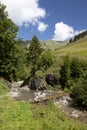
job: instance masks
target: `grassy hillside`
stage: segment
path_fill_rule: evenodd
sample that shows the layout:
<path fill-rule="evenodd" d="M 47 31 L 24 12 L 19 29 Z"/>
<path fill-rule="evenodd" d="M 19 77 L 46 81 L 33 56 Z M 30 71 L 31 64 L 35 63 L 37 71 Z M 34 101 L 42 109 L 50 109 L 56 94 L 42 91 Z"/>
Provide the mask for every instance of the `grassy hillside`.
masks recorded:
<path fill-rule="evenodd" d="M 77 41 L 70 44 L 68 44 L 59 50 L 56 51 L 56 55 L 58 56 L 62 56 L 68 54 L 72 56 L 75 56 L 82 59 L 83 57 L 83 59 L 86 58 L 87 58 L 87 37 L 86 37 L 84 38 L 83 38 Z"/>
<path fill-rule="evenodd" d="M 58 75 L 59 78 L 59 71 L 61 64 L 63 60 L 62 59 L 64 56 L 68 54 L 69 55 L 72 57 L 73 56 L 78 58 L 82 60 L 87 60 L 87 36 L 83 37 L 85 38 L 82 38 L 79 40 L 75 42 L 69 43 L 63 43 L 55 41 L 49 41 L 51 40 L 47 41 L 42 41 L 43 47 L 43 48 L 52 50 L 52 53 L 54 57 L 54 62 L 52 66 L 47 70 L 44 72 L 45 74 L 48 73 L 52 73 L 52 72 Z"/>

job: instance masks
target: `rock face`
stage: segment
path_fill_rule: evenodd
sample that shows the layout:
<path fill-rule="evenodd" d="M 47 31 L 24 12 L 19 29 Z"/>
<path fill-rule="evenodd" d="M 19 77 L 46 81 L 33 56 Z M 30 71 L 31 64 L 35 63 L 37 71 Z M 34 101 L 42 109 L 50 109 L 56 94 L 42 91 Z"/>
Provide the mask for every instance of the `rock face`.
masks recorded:
<path fill-rule="evenodd" d="M 57 79 L 54 74 L 47 74 L 46 76 L 46 80 L 47 84 L 53 86 L 54 87 L 57 83 Z"/>

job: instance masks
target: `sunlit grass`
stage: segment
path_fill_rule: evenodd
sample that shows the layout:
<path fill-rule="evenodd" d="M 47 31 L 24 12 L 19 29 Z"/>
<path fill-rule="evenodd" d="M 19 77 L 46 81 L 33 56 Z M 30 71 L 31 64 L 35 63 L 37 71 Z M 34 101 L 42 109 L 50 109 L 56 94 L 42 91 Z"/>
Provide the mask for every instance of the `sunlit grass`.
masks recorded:
<path fill-rule="evenodd" d="M 49 102 L 48 105 L 41 104 L 37 105 L 32 105 L 26 102 L 17 102 L 13 100 L 6 97 L 5 97 L 1 100 L 0 101 L 0 130 L 64 130 L 86 130 L 87 128 L 87 126 L 83 124 L 76 120 L 71 119 L 67 117 L 59 110 L 58 109 L 52 102 Z"/>
<path fill-rule="evenodd" d="M 67 45 L 61 49 L 57 51 L 56 52 L 57 57 L 58 56 L 62 56 L 67 54 L 77 56 L 78 56 L 82 57 L 80 56 L 84 57 L 82 56 L 87 57 L 87 39 L 84 40 L 78 43 L 72 43 L 68 45 Z"/>

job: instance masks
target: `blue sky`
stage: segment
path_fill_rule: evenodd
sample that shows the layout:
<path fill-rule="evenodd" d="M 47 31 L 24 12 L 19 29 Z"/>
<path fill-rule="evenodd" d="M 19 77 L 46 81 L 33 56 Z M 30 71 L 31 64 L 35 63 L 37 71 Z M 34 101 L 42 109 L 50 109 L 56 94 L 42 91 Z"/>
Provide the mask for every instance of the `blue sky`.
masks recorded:
<path fill-rule="evenodd" d="M 33 36 L 33 35 L 37 35 L 40 40 L 47 40 L 51 39 L 55 40 L 62 41 L 66 40 L 72 37 L 82 31 L 86 29 L 87 29 L 87 0 L 17 0 L 19 1 L 13 0 L 1 0 L 1 2 L 5 4 L 7 6 L 7 10 L 10 18 L 19 26 L 19 37 L 23 38 L 25 40 L 31 40 Z"/>

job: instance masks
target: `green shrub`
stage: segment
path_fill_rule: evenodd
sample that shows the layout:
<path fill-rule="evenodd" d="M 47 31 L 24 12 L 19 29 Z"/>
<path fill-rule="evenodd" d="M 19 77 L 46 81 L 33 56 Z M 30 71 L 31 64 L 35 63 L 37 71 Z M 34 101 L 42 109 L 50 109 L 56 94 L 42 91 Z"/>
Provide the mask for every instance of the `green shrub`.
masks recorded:
<path fill-rule="evenodd" d="M 70 66 L 71 76 L 73 80 L 77 80 L 78 78 L 82 77 L 83 73 L 82 61 L 81 61 L 76 58 L 72 58 L 71 65 Z"/>
<path fill-rule="evenodd" d="M 77 104 L 81 106 L 87 106 L 87 80 L 83 79 L 79 79 L 79 80 L 75 85 L 74 83 L 74 87 L 72 89 L 72 93 L 71 93 L 74 97 Z"/>
<path fill-rule="evenodd" d="M 73 85 L 73 84 L 78 82 L 80 78 L 84 78 L 83 79 L 87 76 L 87 62 L 85 61 L 81 61 L 78 59 L 74 57 L 75 58 L 72 58 L 68 56 L 66 56 L 64 60 L 64 62 L 60 69 L 60 83 L 62 88 L 64 89 L 65 88 L 69 88 L 70 89 Z"/>
<path fill-rule="evenodd" d="M 45 51 L 40 55 L 38 64 L 38 68 L 42 70 L 47 70 L 53 63 L 53 56 L 51 51 L 50 50 L 46 50 L 48 51 Z"/>
<path fill-rule="evenodd" d="M 64 62 L 62 66 L 61 65 L 60 74 L 60 82 L 62 89 L 64 89 L 68 88 L 71 92 L 72 94 L 75 98 L 75 100 L 77 104 L 87 106 L 87 62 L 85 61 L 80 61 L 79 59 L 75 58 L 71 58 L 68 56 L 66 56 L 64 60 Z"/>

